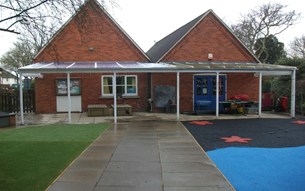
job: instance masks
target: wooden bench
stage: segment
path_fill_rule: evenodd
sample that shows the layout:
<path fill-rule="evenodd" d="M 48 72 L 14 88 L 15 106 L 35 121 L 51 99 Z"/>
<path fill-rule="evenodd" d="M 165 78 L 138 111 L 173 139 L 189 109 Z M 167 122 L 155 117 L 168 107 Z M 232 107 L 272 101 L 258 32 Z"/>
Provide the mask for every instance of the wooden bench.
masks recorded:
<path fill-rule="evenodd" d="M 132 106 L 131 106 L 127 104 L 118 104 L 117 107 L 117 115 L 120 116 L 128 116 L 132 115 Z M 114 110 L 114 105 L 112 105 L 111 106 Z"/>
<path fill-rule="evenodd" d="M 12 113 L 2 112 L 0 112 L 0 127 L 15 127 L 16 125 L 16 114 Z"/>
<path fill-rule="evenodd" d="M 87 112 L 88 117 L 102 116 L 106 116 L 110 114 L 109 113 L 107 106 L 104 104 L 91 104 L 93 105 L 88 105 Z"/>

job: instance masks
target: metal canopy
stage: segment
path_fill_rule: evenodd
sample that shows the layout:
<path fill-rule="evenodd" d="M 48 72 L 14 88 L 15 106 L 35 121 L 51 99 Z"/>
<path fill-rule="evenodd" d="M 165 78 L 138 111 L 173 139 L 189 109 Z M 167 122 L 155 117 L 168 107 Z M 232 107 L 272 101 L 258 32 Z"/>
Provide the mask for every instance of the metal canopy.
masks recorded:
<path fill-rule="evenodd" d="M 117 73 L 137 73 L 142 72 L 159 73 L 163 73 L 167 72 L 176 73 L 177 77 L 177 120 L 179 120 L 179 107 L 180 99 L 179 101 L 180 89 L 180 73 L 196 73 L 201 72 L 216 73 L 217 81 L 220 73 L 254 73 L 259 76 L 259 117 L 261 114 L 262 78 L 263 75 L 291 75 L 291 116 L 295 118 L 295 89 L 296 67 L 278 65 L 274 65 L 258 63 L 230 62 L 167 62 L 153 63 L 131 62 L 118 62 L 111 61 L 107 62 L 41 62 L 19 68 L 20 78 L 19 90 L 20 96 L 20 102 L 21 124 L 24 124 L 22 83 L 22 76 L 27 76 L 32 74 L 55 73 L 66 73 L 68 81 L 66 86 L 70 87 L 70 73 L 113 73 L 114 77 L 114 123 L 117 123 L 117 115 L 116 106 L 117 102 L 116 97 L 116 79 L 115 77 Z M 71 123 L 71 96 L 68 87 L 68 115 L 69 123 Z M 219 103 L 218 98 L 219 94 L 217 91 L 216 102 L 216 118 L 219 114 L 218 108 Z"/>
<path fill-rule="evenodd" d="M 124 72 L 251 72 L 249 73 L 262 72 L 266 75 L 291 75 L 293 71 L 297 69 L 296 67 L 287 66 L 256 63 L 232 62 L 165 62 L 155 63 L 133 62 L 112 62 L 107 62 L 43 62 L 37 63 L 23 67 L 19 68 L 19 73 L 27 74 L 32 73 L 81 73 Z"/>

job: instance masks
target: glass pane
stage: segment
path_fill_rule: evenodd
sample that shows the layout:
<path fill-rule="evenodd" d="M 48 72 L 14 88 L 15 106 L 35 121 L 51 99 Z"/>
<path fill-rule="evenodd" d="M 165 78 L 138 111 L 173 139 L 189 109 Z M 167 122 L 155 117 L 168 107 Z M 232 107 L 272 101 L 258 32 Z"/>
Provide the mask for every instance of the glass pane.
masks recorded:
<path fill-rule="evenodd" d="M 219 87 L 219 96 L 222 96 L 223 95 L 223 91 L 221 87 Z"/>
<path fill-rule="evenodd" d="M 125 84 L 125 80 L 124 76 L 118 76 L 116 79 L 117 86 L 118 85 L 124 85 Z"/>
<path fill-rule="evenodd" d="M 201 80 L 200 79 L 196 79 L 196 87 L 200 87 L 201 85 Z"/>
<path fill-rule="evenodd" d="M 136 92 L 136 87 L 134 86 L 127 86 L 127 94 L 135 94 Z"/>
<path fill-rule="evenodd" d="M 117 90 L 116 91 L 118 95 L 122 95 L 125 94 L 125 87 L 123 86 L 117 86 Z"/>
<path fill-rule="evenodd" d="M 207 87 L 208 83 L 207 79 L 205 77 L 202 81 L 202 86 Z"/>
<path fill-rule="evenodd" d="M 212 78 L 212 83 L 213 87 L 216 86 L 216 78 Z"/>
<path fill-rule="evenodd" d="M 67 81 L 65 80 L 59 80 L 55 81 L 57 82 L 57 94 L 67 94 Z"/>
<path fill-rule="evenodd" d="M 80 90 L 81 92 L 80 87 L 80 80 L 71 80 L 70 87 L 70 93 L 73 94 L 80 94 Z"/>
<path fill-rule="evenodd" d="M 213 87 L 212 91 L 212 95 L 216 95 L 216 87 Z"/>
<path fill-rule="evenodd" d="M 207 92 L 208 88 L 206 87 L 205 86 L 202 90 L 202 94 L 204 95 L 208 95 L 207 94 L 208 90 Z"/>
<path fill-rule="evenodd" d="M 111 85 L 112 85 L 112 77 L 103 77 L 103 85 L 108 85 L 106 86 Z"/>
<path fill-rule="evenodd" d="M 196 92 L 198 97 L 199 96 L 201 95 L 201 87 L 197 87 Z"/>
<path fill-rule="evenodd" d="M 112 94 L 113 93 L 112 86 L 104 86 L 103 88 L 104 94 Z"/>
<path fill-rule="evenodd" d="M 135 86 L 136 80 L 136 78 L 134 77 L 127 77 L 127 85 L 130 85 Z"/>
<path fill-rule="evenodd" d="M 222 96 L 223 94 L 223 87 L 222 78 L 220 78 L 219 81 L 219 95 Z"/>

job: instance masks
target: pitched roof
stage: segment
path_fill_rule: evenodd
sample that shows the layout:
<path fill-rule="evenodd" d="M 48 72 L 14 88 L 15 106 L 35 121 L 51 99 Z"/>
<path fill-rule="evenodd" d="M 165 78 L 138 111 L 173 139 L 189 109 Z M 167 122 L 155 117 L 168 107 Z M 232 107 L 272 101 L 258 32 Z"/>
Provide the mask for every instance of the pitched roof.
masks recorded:
<path fill-rule="evenodd" d="M 73 19 L 83 9 L 84 9 L 89 2 L 92 2 L 96 4 L 100 9 L 100 10 L 104 12 L 107 16 L 122 33 L 124 35 L 129 39 L 132 43 L 143 55 L 143 56 L 149 60 L 150 60 L 148 56 L 146 54 L 140 47 L 127 33 L 115 20 L 105 9 L 97 0 L 86 0 L 82 6 L 69 18 L 66 22 L 53 36 L 44 46 L 39 52 L 35 55 L 34 60 L 38 57 L 38 55 L 42 53 L 47 46 L 56 38 L 56 36 L 60 34 L 63 30 Z"/>
<path fill-rule="evenodd" d="M 250 50 L 240 41 L 229 27 L 210 9 L 201 15 L 184 25 L 176 30 L 153 45 L 146 53 L 153 63 L 154 62 L 160 62 L 165 55 L 171 50 L 194 28 L 210 13 L 214 15 L 223 25 L 239 42 L 249 53 L 250 54 L 259 62 L 259 61 L 254 54 L 252 54 Z"/>
<path fill-rule="evenodd" d="M 2 72 L 1 77 L 4 78 L 16 78 L 16 75 L 2 67 L 0 67 L 0 72 Z"/>

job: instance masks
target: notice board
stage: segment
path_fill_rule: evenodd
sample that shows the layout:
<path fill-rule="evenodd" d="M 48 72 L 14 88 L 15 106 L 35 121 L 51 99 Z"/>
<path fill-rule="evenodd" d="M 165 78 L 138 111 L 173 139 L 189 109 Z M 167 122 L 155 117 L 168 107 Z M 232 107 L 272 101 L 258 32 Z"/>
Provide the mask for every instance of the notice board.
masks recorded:
<path fill-rule="evenodd" d="M 160 108 L 164 108 L 166 107 L 169 100 L 172 100 L 174 103 L 176 99 L 176 88 L 173 86 L 156 86 L 154 92 L 154 103 L 155 107 Z"/>

